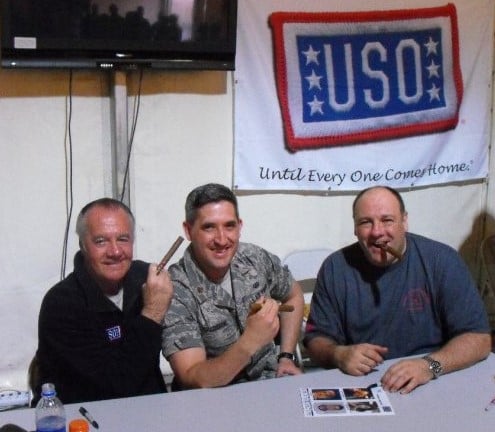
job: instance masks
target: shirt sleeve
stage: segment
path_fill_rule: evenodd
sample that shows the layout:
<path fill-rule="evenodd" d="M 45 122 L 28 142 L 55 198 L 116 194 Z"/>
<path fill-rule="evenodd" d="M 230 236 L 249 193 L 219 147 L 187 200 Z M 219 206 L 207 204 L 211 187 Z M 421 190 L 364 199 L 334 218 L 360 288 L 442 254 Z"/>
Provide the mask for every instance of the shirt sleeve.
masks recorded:
<path fill-rule="evenodd" d="M 480 333 L 489 333 L 490 331 L 486 310 L 476 285 L 467 266 L 457 252 L 449 247 L 445 247 L 435 254 L 435 263 L 436 269 L 434 273 L 436 279 L 435 284 L 438 288 L 436 293 L 438 308 L 441 314 L 442 325 L 446 330 L 449 339 L 463 333 L 469 332 Z"/>
<path fill-rule="evenodd" d="M 310 312 L 305 330 L 304 341 L 305 345 L 312 339 L 318 336 L 322 336 L 330 338 L 340 344 L 345 344 L 345 335 L 339 310 L 338 304 L 338 300 L 335 294 L 333 273 L 334 259 L 332 258 L 324 261 L 323 265 L 318 274 L 311 302 Z"/>
<path fill-rule="evenodd" d="M 175 293 L 168 311 L 165 317 L 162 335 L 162 353 L 166 358 L 178 351 L 189 348 L 196 347 L 204 347 L 199 324 L 196 318 L 194 298 L 190 294 L 187 288 L 179 284 L 174 284 L 174 289 Z"/>

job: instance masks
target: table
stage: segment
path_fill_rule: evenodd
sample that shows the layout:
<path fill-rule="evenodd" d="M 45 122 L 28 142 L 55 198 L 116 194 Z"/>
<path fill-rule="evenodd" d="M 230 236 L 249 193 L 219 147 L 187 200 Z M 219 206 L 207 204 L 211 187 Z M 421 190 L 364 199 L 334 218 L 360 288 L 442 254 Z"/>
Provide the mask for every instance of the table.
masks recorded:
<path fill-rule="evenodd" d="M 495 354 L 491 354 L 488 358 L 470 368 L 443 376 L 415 390 L 410 395 L 388 394 L 396 415 L 384 416 L 323 417 L 304 417 L 299 390 L 306 387 L 365 387 L 378 381 L 388 366 L 397 360 L 389 360 L 365 377 L 353 377 L 334 370 L 310 372 L 303 375 L 235 385 L 226 388 L 193 390 L 166 394 L 84 403 L 85 407 L 100 425 L 99 431 L 106 432 L 140 431 L 147 432 L 172 430 L 177 431 L 230 431 L 242 432 L 265 431 L 273 432 L 304 431 L 367 431 L 392 432 L 402 431 L 443 432 L 491 432 L 495 431 L 495 408 L 488 412 L 483 409 L 495 394 Z M 25 408 L 0 413 L 0 424 L 14 423 L 28 430 L 34 430 L 34 410 Z M 65 405 L 68 421 L 79 416 L 78 409 L 82 404 Z"/>

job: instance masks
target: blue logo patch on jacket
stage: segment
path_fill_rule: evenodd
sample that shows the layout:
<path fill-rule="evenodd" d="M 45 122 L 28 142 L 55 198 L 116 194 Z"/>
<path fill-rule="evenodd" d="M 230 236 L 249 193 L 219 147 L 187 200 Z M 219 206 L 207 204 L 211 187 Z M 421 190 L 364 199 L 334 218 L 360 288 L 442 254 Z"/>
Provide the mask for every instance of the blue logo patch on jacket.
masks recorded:
<path fill-rule="evenodd" d="M 121 331 L 121 327 L 118 325 L 105 329 L 107 336 L 108 340 L 111 341 L 119 340 L 122 336 Z"/>

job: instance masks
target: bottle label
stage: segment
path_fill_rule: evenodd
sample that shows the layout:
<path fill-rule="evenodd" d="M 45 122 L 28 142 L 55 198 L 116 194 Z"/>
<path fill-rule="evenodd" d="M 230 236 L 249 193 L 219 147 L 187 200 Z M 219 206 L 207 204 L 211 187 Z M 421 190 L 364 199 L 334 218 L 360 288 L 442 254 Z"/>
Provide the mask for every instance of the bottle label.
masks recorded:
<path fill-rule="evenodd" d="M 51 427 L 37 427 L 36 432 L 66 432 L 66 427 L 64 426 L 57 429 L 55 429 Z"/>
<path fill-rule="evenodd" d="M 46 428 L 36 428 L 36 432 L 66 432 L 65 427 L 64 425 L 63 427 L 62 427 L 58 429 L 54 429 L 50 427 Z"/>
<path fill-rule="evenodd" d="M 65 418 L 58 416 L 47 416 L 38 420 L 36 426 L 36 432 L 66 432 L 66 425 Z"/>

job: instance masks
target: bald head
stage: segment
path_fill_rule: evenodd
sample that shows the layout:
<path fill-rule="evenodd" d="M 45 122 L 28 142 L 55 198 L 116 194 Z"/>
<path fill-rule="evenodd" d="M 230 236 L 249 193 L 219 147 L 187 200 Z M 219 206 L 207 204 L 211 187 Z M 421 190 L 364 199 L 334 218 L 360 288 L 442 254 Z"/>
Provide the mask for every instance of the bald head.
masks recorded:
<path fill-rule="evenodd" d="M 405 206 L 404 202 L 400 194 L 394 189 L 390 187 L 384 186 L 375 186 L 360 191 L 354 200 L 352 207 L 353 215 L 354 219 L 356 215 L 356 207 L 359 201 L 362 197 L 368 193 L 374 192 L 378 190 L 387 191 L 396 199 L 401 213 L 404 214 L 406 213 Z"/>

